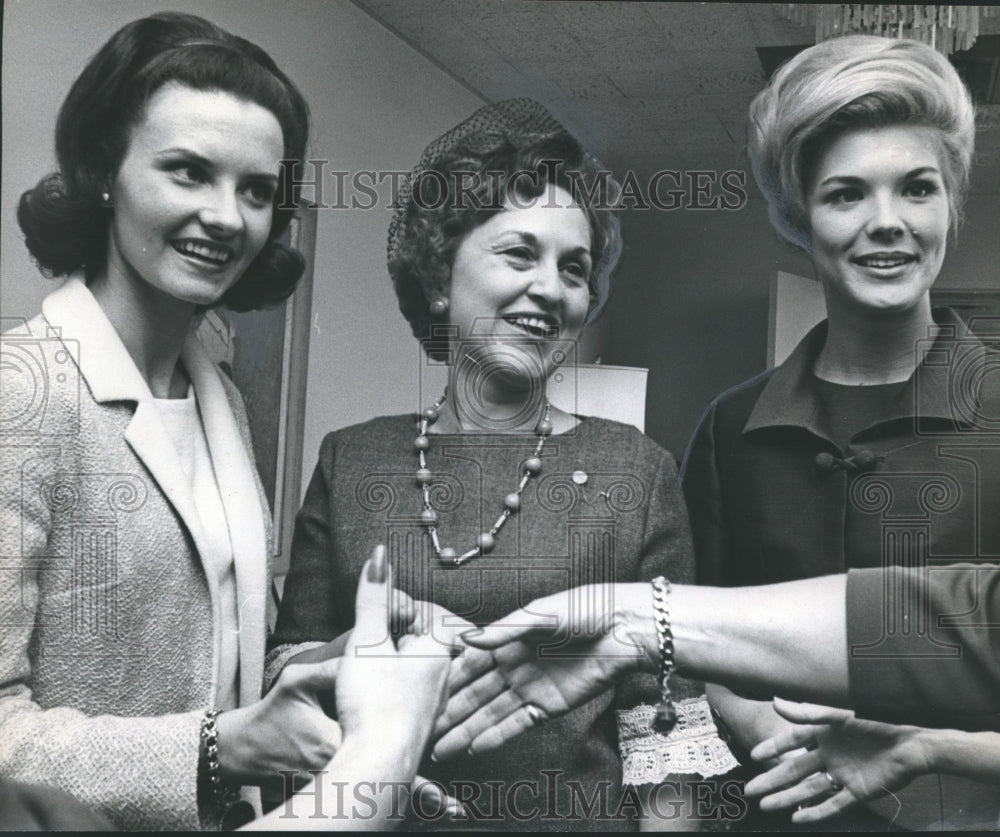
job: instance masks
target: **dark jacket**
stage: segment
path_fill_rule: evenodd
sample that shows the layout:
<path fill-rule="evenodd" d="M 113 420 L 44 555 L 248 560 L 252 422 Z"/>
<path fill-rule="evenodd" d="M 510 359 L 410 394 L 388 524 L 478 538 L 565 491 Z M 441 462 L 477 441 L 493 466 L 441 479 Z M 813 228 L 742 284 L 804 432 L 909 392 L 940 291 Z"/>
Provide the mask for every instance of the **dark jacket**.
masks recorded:
<path fill-rule="evenodd" d="M 851 568 L 911 567 L 934 577 L 956 562 L 995 563 L 1000 557 L 1000 513 L 1000 356 L 974 337 L 952 311 L 935 311 L 940 333 L 914 347 L 920 359 L 917 369 L 873 421 L 852 431 L 843 449 L 837 446 L 812 369 L 826 338 L 825 322 L 813 329 L 782 365 L 726 392 L 710 404 L 688 448 L 682 468 L 682 482 L 691 520 L 698 583 L 726 586 L 766 584 L 844 572 Z M 859 696 L 869 702 L 857 679 L 902 677 L 889 692 L 907 692 L 914 683 L 904 667 L 876 669 L 891 658 L 932 660 L 939 677 L 957 680 L 961 661 L 951 634 L 932 621 L 927 598 L 885 594 L 878 583 L 865 600 L 870 621 L 862 637 L 851 627 L 849 654 Z M 980 785 L 946 777 L 928 777 L 899 794 L 899 816 L 887 808 L 880 813 L 907 827 L 926 827 L 939 817 L 954 817 L 963 809 L 993 804 L 998 796 Z M 948 715 L 937 713 L 938 724 L 947 723 Z M 918 719 L 926 725 L 933 720 L 925 714 Z"/>
<path fill-rule="evenodd" d="M 852 435 L 848 449 L 838 449 L 824 423 L 812 372 L 813 363 L 826 338 L 825 322 L 812 330 L 782 365 L 728 391 L 711 402 L 687 450 L 681 476 L 693 529 L 699 583 L 726 586 L 770 583 L 844 572 L 849 568 L 925 562 L 931 566 L 963 560 L 996 560 L 1000 555 L 1000 517 L 990 507 L 1000 496 L 1000 356 L 973 337 L 952 311 L 935 311 L 943 331 L 936 339 L 918 347 L 923 361 L 883 417 Z M 838 464 L 865 451 L 878 457 L 869 467 L 856 469 Z M 836 460 L 824 468 L 816 462 L 821 453 Z"/>
<path fill-rule="evenodd" d="M 906 720 L 927 726 L 944 725 L 967 730 L 1000 730 L 1000 564 L 955 564 L 926 575 L 915 569 L 853 570 L 847 576 L 847 614 L 848 642 L 852 648 L 877 648 L 880 654 L 853 654 L 849 660 L 852 701 L 859 715 L 891 721 Z M 949 655 L 929 658 L 907 653 L 906 636 L 890 629 L 886 619 L 899 609 L 893 601 L 912 596 L 925 600 L 935 636 Z"/>

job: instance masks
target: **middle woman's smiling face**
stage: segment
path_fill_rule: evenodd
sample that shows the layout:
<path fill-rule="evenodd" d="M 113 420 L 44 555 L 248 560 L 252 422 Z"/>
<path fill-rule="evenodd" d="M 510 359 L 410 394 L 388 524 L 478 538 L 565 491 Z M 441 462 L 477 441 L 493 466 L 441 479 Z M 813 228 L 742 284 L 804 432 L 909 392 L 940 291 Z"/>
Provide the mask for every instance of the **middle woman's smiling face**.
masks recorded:
<path fill-rule="evenodd" d="M 912 311 L 925 302 L 943 263 L 949 226 L 949 202 L 942 170 L 942 145 L 938 129 L 916 126 L 896 126 L 880 128 L 850 130 L 829 142 L 819 155 L 805 196 L 814 263 L 823 286 L 831 316 L 841 309 L 863 314 Z"/>
<path fill-rule="evenodd" d="M 479 345 L 497 347 L 491 356 L 497 372 L 508 365 L 522 366 L 521 373 L 542 370 L 547 375 L 559 361 L 558 351 L 580 336 L 590 306 L 591 232 L 587 217 L 567 191 L 555 185 L 538 198 L 518 200 L 519 206 L 508 201 L 505 208 L 468 233 L 459 245 L 453 261 L 449 289 L 449 324 L 458 328 L 458 338 Z"/>

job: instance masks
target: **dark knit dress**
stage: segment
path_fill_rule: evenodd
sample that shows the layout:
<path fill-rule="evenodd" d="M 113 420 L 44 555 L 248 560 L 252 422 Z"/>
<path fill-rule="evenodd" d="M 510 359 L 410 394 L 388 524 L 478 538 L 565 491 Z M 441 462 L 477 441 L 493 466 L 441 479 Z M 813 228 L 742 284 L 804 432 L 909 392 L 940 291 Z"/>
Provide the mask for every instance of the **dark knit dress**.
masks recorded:
<path fill-rule="evenodd" d="M 291 564 L 272 644 L 271 665 L 300 643 L 329 640 L 353 626 L 357 577 L 374 544 L 386 543 L 397 586 L 416 599 L 430 600 L 481 626 L 539 598 L 577 585 L 648 580 L 661 574 L 679 583 L 692 580 L 692 542 L 673 457 L 630 425 L 587 417 L 570 433 L 549 437 L 542 452 L 543 470 L 527 484 L 520 509 L 497 534 L 495 550 L 457 567 L 440 564 L 419 518 L 424 503 L 416 482 L 415 419 L 390 415 L 328 434 L 296 525 Z M 657 703 L 655 678 L 638 674 L 565 717 L 545 723 L 490 753 L 435 764 L 425 759 L 419 774 L 441 782 L 473 812 L 462 827 L 532 830 L 618 830 L 634 828 L 635 794 L 623 789 L 623 753 L 627 782 L 661 781 L 674 772 L 712 772 L 707 766 L 728 756 L 700 699 L 684 704 L 684 721 L 669 741 L 651 732 L 640 705 Z M 428 465 L 435 477 L 431 492 L 441 544 L 465 553 L 499 516 L 504 496 L 516 489 L 523 461 L 534 452 L 535 435 L 431 435 Z M 442 827 L 432 809 L 403 827 Z M 701 693 L 701 687 L 678 681 L 675 691 L 680 700 Z M 620 754 L 619 724 L 628 738 Z"/>

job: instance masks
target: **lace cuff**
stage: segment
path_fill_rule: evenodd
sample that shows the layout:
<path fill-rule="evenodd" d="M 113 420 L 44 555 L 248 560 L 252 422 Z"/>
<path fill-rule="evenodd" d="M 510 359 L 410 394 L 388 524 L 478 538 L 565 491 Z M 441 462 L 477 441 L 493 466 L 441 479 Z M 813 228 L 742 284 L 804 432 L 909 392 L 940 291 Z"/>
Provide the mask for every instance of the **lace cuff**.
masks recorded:
<path fill-rule="evenodd" d="M 286 644 L 277 646 L 268 653 L 265 660 L 263 679 L 263 687 L 262 694 L 267 694 L 284 667 L 291 658 L 304 651 L 327 644 L 320 641 L 313 641 L 295 644 Z"/>
<path fill-rule="evenodd" d="M 652 706 L 643 704 L 628 710 L 618 710 L 619 748 L 623 763 L 623 783 L 632 785 L 653 784 L 664 781 L 672 774 L 699 774 L 705 778 L 726 773 L 740 765 L 719 735 L 706 697 L 688 698 L 675 704 L 679 722 L 666 737 L 652 730 L 652 722 L 656 709 Z"/>

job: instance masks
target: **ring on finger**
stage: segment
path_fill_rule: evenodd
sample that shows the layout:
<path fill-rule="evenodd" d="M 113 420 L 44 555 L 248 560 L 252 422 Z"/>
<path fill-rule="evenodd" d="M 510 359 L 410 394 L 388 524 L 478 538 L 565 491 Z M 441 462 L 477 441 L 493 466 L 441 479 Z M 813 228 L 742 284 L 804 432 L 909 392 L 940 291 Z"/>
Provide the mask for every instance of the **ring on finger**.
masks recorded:
<path fill-rule="evenodd" d="M 522 705 L 522 707 L 526 711 L 533 726 L 540 726 L 545 722 L 546 718 L 545 713 L 538 706 L 529 702 Z"/>
<path fill-rule="evenodd" d="M 833 792 L 835 793 L 838 792 L 845 787 L 839 782 L 827 771 L 823 771 L 822 775 L 824 776 L 829 783 Z"/>

